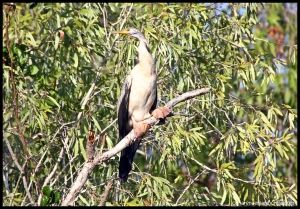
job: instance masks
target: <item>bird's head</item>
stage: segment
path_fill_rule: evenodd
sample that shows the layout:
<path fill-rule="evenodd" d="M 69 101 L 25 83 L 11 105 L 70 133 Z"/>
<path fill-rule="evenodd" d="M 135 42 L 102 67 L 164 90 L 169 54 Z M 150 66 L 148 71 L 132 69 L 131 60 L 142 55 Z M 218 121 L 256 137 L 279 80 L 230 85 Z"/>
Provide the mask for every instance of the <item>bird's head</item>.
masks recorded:
<path fill-rule="evenodd" d="M 133 37 L 137 38 L 141 41 L 145 41 L 143 42 L 147 43 L 147 41 L 142 33 L 138 30 L 134 28 L 128 28 L 130 29 L 126 29 L 116 32 L 119 34 L 129 35 Z"/>

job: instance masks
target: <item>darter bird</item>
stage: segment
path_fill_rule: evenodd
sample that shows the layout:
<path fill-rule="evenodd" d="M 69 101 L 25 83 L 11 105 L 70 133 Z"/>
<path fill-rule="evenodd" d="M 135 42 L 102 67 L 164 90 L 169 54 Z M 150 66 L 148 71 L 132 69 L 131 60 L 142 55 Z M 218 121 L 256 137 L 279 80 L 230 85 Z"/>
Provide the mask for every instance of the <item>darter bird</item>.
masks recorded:
<path fill-rule="evenodd" d="M 116 33 L 126 34 L 136 38 L 139 40 L 138 53 L 138 63 L 132 70 L 125 80 L 118 103 L 118 115 L 119 137 L 120 141 L 123 138 L 133 129 L 137 138 L 135 142 L 122 150 L 119 165 L 119 178 L 122 183 L 127 181 L 128 175 L 132 168 L 132 162 L 141 140 L 142 135 L 146 132 L 147 124 L 139 122 L 152 116 L 149 114 L 156 108 L 157 100 L 157 82 L 156 70 L 154 60 L 149 50 L 147 41 L 141 32 L 134 28 L 130 28 L 129 30 L 123 30 Z"/>

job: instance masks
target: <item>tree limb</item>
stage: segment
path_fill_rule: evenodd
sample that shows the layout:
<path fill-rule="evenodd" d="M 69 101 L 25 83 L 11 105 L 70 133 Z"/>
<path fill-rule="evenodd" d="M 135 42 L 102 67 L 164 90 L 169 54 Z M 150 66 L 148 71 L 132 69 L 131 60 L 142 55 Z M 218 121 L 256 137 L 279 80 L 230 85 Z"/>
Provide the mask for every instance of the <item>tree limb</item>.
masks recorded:
<path fill-rule="evenodd" d="M 129 134 L 121 140 L 116 146 L 102 154 L 98 154 L 91 162 L 86 161 L 82 169 L 79 173 L 69 192 L 62 202 L 62 206 L 72 205 L 79 192 L 86 182 L 89 175 L 93 170 L 96 165 L 100 164 L 114 156 L 120 152 L 128 146 L 136 141 L 136 137 L 133 130 Z M 169 101 L 165 106 L 166 107 L 172 110 L 173 107 L 179 103 L 195 97 L 201 95 L 208 93 L 210 90 L 210 88 L 202 88 L 191 91 L 187 92 Z M 152 116 L 152 117 L 147 119 L 142 122 L 151 125 L 148 127 L 151 127 L 159 122 L 159 120 Z"/>

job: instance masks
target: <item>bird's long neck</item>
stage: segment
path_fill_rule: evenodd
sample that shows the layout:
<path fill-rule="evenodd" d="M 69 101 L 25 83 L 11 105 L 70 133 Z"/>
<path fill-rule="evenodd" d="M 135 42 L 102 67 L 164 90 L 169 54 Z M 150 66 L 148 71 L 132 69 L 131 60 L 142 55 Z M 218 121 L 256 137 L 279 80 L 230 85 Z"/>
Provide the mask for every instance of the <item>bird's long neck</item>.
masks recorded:
<path fill-rule="evenodd" d="M 153 58 L 150 52 L 149 53 L 149 48 L 148 48 L 146 39 L 144 38 L 142 39 L 141 37 L 140 42 L 138 49 L 139 64 L 141 65 L 143 70 L 148 74 L 152 74 L 155 73 L 154 62 Z"/>

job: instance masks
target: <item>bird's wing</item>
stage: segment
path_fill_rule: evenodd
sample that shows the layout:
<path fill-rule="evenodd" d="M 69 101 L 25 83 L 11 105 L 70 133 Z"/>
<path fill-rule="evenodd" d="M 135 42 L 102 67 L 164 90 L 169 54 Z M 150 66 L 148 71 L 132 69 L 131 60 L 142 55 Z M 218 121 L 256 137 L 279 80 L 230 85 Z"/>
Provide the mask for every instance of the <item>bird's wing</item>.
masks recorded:
<path fill-rule="evenodd" d="M 118 103 L 118 116 L 119 136 L 119 140 L 122 140 L 131 130 L 133 128 L 129 126 L 128 110 L 129 102 L 129 98 L 131 89 L 132 79 L 130 75 L 128 75 L 124 83 Z M 120 161 L 119 166 L 119 175 L 121 182 L 125 182 L 132 167 L 132 163 L 134 155 L 138 147 L 139 143 L 139 141 L 137 141 L 132 144 L 121 151 Z"/>
<path fill-rule="evenodd" d="M 123 85 L 120 97 L 118 103 L 117 107 L 118 113 L 118 120 L 119 132 L 119 136 L 120 140 L 126 136 L 126 135 L 131 131 L 126 129 L 130 128 L 128 126 L 128 114 L 129 98 L 131 87 L 132 80 L 130 75 L 128 75 Z"/>

